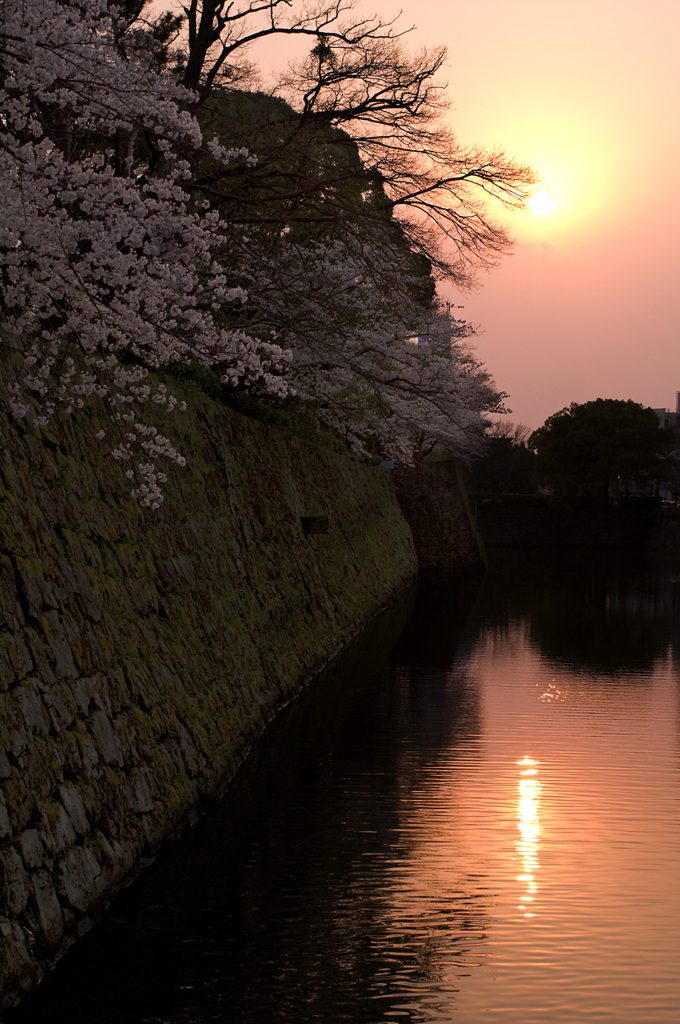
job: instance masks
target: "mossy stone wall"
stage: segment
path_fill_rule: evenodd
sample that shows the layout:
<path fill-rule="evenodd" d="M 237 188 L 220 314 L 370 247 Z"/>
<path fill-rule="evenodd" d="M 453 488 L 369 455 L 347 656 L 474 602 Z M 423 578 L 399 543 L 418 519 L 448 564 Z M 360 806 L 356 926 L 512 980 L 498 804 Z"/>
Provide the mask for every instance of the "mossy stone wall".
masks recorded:
<path fill-rule="evenodd" d="M 121 464 L 100 455 L 94 435 L 101 425 L 86 416 L 48 428 L 23 428 L 6 417 L 0 429 L 0 1003 L 12 1002 L 85 930 L 117 889 L 167 837 L 178 831 L 232 774 L 269 719 L 354 634 L 416 576 L 416 561 L 411 534 L 394 495 L 391 474 L 308 444 L 288 434 L 232 412 L 198 394 L 174 423 L 188 468 L 173 471 L 160 512 L 145 512 L 129 496 Z"/>
<path fill-rule="evenodd" d="M 420 569 L 429 572 L 447 573 L 481 568 L 485 558 L 481 540 L 477 533 L 468 503 L 462 468 L 452 457 L 447 455 L 427 460 L 416 467 L 400 467 L 395 474 L 396 487 L 401 506 L 413 533 Z"/>

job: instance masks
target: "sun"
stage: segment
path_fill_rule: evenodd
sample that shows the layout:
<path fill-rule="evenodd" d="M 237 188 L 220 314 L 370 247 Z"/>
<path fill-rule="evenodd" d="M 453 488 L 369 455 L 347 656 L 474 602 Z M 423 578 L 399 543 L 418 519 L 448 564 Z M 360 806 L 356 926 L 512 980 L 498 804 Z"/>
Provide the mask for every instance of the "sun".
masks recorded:
<path fill-rule="evenodd" d="M 539 189 L 532 194 L 528 200 L 528 206 L 532 214 L 536 216 L 545 216 L 550 214 L 555 210 L 556 202 L 554 195 L 548 189 Z"/>

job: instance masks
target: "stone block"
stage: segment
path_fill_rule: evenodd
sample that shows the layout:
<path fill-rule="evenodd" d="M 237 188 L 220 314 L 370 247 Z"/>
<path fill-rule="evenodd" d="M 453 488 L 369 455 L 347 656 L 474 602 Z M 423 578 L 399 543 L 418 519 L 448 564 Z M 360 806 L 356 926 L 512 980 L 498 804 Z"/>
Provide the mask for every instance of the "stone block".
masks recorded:
<path fill-rule="evenodd" d="M 2 880 L 2 900 L 3 912 L 9 916 L 22 914 L 26 908 L 30 892 L 29 883 L 29 875 L 19 854 L 15 848 L 11 846 L 0 851 L 0 876 Z"/>
<path fill-rule="evenodd" d="M 55 858 L 60 856 L 66 849 L 76 842 L 76 830 L 64 806 L 60 803 L 48 802 L 43 809 L 42 813 L 43 833 L 43 841 L 50 854 Z"/>
<path fill-rule="evenodd" d="M 42 687 L 51 687 L 56 680 L 51 652 L 47 645 L 44 635 L 36 629 L 28 625 L 23 632 L 35 666 L 31 674 L 36 677 Z"/>
<path fill-rule="evenodd" d="M 33 894 L 42 938 L 49 949 L 55 950 L 59 947 L 64 935 L 64 921 L 59 901 L 50 874 L 46 871 L 42 870 L 35 873 L 32 879 L 33 887 Z"/>
<path fill-rule="evenodd" d="M 75 687 L 75 698 L 78 711 L 81 715 L 86 716 L 89 714 L 94 684 L 94 677 L 80 677 L 76 680 Z"/>
<path fill-rule="evenodd" d="M 38 688 L 35 680 L 29 679 L 15 689 L 16 698 L 21 709 L 27 728 L 30 732 L 45 736 L 49 734 L 49 718 L 44 708 Z"/>
<path fill-rule="evenodd" d="M 89 726 L 97 748 L 103 759 L 109 764 L 116 764 L 120 766 L 124 765 L 124 759 L 110 719 L 104 711 L 99 710 L 90 715 Z"/>
<path fill-rule="evenodd" d="M 98 891 L 97 880 L 101 874 L 101 868 L 92 850 L 87 846 L 76 846 L 68 850 L 59 864 L 57 872 L 59 893 L 75 911 L 83 913 L 90 909 L 95 901 Z"/>
<path fill-rule="evenodd" d="M 38 575 L 31 560 L 17 555 L 14 560 L 17 589 L 29 616 L 37 617 L 43 605 L 42 589 Z"/>
<path fill-rule="evenodd" d="M 66 633 L 62 624 L 59 612 L 54 608 L 40 615 L 39 621 L 48 646 L 51 651 L 54 663 L 54 669 L 57 675 L 79 676 Z"/>
<path fill-rule="evenodd" d="M 89 832 L 90 824 L 86 812 L 81 792 L 74 786 L 66 783 L 59 787 L 59 795 L 63 805 L 77 833 L 81 835 Z"/>
<path fill-rule="evenodd" d="M 133 805 L 134 813 L 138 815 L 149 813 L 154 810 L 154 802 L 150 790 L 148 781 L 145 775 L 139 774 L 136 778 L 134 784 L 134 803 Z"/>
<path fill-rule="evenodd" d="M 108 680 L 102 676 L 95 676 L 92 681 L 92 688 L 91 693 L 94 704 L 110 718 L 113 714 L 109 690 Z"/>
<path fill-rule="evenodd" d="M 9 778 L 12 770 L 11 766 L 9 762 L 5 748 L 4 743 L 0 741 L 0 779 L 5 779 Z"/>
<path fill-rule="evenodd" d="M 61 612 L 61 624 L 71 656 L 77 668 L 72 675 L 87 675 L 94 671 L 95 666 L 92 660 L 90 643 L 83 627 L 94 628 L 91 623 L 78 614 L 66 609 Z"/>
<path fill-rule="evenodd" d="M 0 693 L 0 720 L 4 731 L 9 736 L 9 744 L 7 751 L 14 759 L 18 758 L 26 748 L 28 741 L 25 719 L 22 713 L 18 697 L 22 688 L 15 686 L 7 693 Z"/>
<path fill-rule="evenodd" d="M 43 700 L 53 731 L 57 734 L 74 723 L 77 714 L 78 706 L 71 692 L 63 684 L 60 688 L 54 687 L 44 691 Z"/>
<path fill-rule="evenodd" d="M 79 720 L 76 725 L 73 731 L 76 736 L 76 740 L 79 751 L 82 770 L 83 769 L 90 775 L 100 763 L 100 757 L 96 746 L 83 721 Z"/>
<path fill-rule="evenodd" d="M 13 831 L 16 834 L 26 827 L 36 809 L 36 800 L 35 796 L 27 785 L 19 772 L 15 770 L 4 783 L 4 795 Z"/>
<path fill-rule="evenodd" d="M 16 633 L 6 634 L 3 641 L 15 678 L 18 680 L 22 679 L 33 671 L 34 665 L 30 652 L 21 632 Z"/>
<path fill-rule="evenodd" d="M 24 623 L 24 616 L 17 597 L 16 581 L 13 566 L 9 557 L 3 554 L 0 558 L 0 627 L 5 626 L 12 632 L 20 628 Z"/>
<path fill-rule="evenodd" d="M 125 712 L 116 716 L 113 722 L 113 726 L 117 742 L 124 756 L 127 767 L 135 766 L 139 761 L 139 753 L 137 741 L 137 731 L 132 716 L 129 712 Z"/>
<path fill-rule="evenodd" d="M 23 991 L 28 991 L 40 976 L 40 972 L 29 952 L 26 934 L 23 927 L 16 922 L 8 922 L 10 929 L 6 939 L 7 944 L 12 953 L 12 958 L 14 963 L 15 981 Z"/>
<path fill-rule="evenodd" d="M 83 568 L 73 560 L 61 558 L 59 562 L 59 570 L 70 591 L 75 595 L 75 599 L 78 610 L 83 616 L 96 623 L 102 619 L 102 608 L 99 600 L 87 574 Z"/>
<path fill-rule="evenodd" d="M 182 755 L 189 777 L 196 777 L 202 770 L 206 764 L 206 760 L 202 753 L 198 750 L 190 734 L 183 724 L 180 729 L 180 747 Z"/>
<path fill-rule="evenodd" d="M 0 842 L 11 837 L 12 832 L 8 810 L 3 796 L 0 792 Z"/>
<path fill-rule="evenodd" d="M 6 691 L 18 681 L 8 652 L 5 648 L 5 638 L 7 634 L 5 630 L 0 633 L 0 691 Z"/>
<path fill-rule="evenodd" d="M 33 828 L 23 830 L 16 840 L 16 846 L 20 854 L 26 868 L 33 870 L 43 867 L 45 862 L 45 851 L 39 831 Z"/>

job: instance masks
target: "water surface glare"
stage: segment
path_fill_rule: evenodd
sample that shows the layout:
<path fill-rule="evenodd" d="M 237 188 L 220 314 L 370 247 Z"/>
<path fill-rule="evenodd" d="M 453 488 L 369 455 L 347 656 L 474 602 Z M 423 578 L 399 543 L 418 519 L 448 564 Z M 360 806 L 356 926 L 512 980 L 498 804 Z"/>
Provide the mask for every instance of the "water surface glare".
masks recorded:
<path fill-rule="evenodd" d="M 426 1022 L 529 1024 L 676 1024 L 680 1017 L 680 765 L 678 633 L 680 586 L 670 573 L 652 571 L 624 559 L 542 556 L 532 564 L 519 554 L 502 557 L 484 580 L 422 586 L 415 602 L 406 600 L 379 621 L 283 716 L 245 766 L 223 803 L 143 876 L 27 1010 L 26 1020 L 97 1024 L 268 1024 Z"/>

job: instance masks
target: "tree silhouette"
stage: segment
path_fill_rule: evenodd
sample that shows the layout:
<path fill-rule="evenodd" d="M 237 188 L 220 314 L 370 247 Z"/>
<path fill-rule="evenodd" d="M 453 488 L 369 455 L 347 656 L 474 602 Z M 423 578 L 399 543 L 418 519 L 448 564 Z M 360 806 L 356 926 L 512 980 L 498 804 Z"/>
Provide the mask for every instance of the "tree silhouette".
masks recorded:
<path fill-rule="evenodd" d="M 546 483 L 560 493 L 587 495 L 603 499 L 629 493 L 631 487 L 645 488 L 663 473 L 663 457 L 673 443 L 670 431 L 661 429 L 654 411 L 630 400 L 599 399 L 581 404 L 572 403 L 570 407 L 553 414 L 529 439 L 529 445 L 537 451 L 539 472 Z"/>

